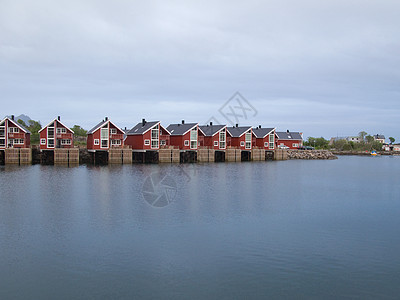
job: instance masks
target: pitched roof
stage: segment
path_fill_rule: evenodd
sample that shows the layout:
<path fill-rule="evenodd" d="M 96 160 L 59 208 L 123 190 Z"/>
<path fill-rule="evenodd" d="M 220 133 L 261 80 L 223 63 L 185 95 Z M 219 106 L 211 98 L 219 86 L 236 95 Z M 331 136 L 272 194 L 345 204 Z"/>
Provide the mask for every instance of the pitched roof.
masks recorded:
<path fill-rule="evenodd" d="M 386 136 L 377 134 L 373 136 L 375 139 L 385 139 L 385 137 Z"/>
<path fill-rule="evenodd" d="M 298 132 L 289 132 L 285 131 L 287 132 L 276 132 L 278 139 L 285 140 L 301 140 L 303 139 L 300 133 Z"/>
<path fill-rule="evenodd" d="M 194 127 L 198 125 L 198 123 L 186 123 L 182 124 L 171 124 L 165 129 L 172 135 L 184 135 Z"/>
<path fill-rule="evenodd" d="M 107 124 L 107 123 L 111 123 L 114 127 L 124 133 L 124 131 L 117 126 L 111 121 L 108 118 L 107 120 L 103 120 L 87 132 L 87 134 L 92 134 L 100 128 Z"/>
<path fill-rule="evenodd" d="M 203 126 L 199 126 L 199 130 L 206 136 L 213 136 L 221 130 L 227 126 L 225 125 L 205 125 Z"/>
<path fill-rule="evenodd" d="M 26 127 L 25 127 L 19 123 L 14 120 L 10 119 L 12 118 L 7 117 L 1 121 L 0 122 L 1 123 L 2 123 L 7 120 L 8 120 L 18 127 L 26 133 L 32 134 L 31 133 Z"/>
<path fill-rule="evenodd" d="M 245 133 L 250 129 L 251 129 L 251 126 L 244 126 L 240 127 L 227 127 L 227 130 L 232 137 L 239 137 L 243 135 Z"/>
<path fill-rule="evenodd" d="M 160 121 L 155 121 L 147 122 L 147 120 L 143 126 L 143 123 L 141 122 L 139 123 L 126 133 L 128 134 L 126 135 L 142 135 L 146 132 L 152 128 L 156 125 L 160 123 Z"/>
<path fill-rule="evenodd" d="M 256 127 L 258 128 L 253 128 L 253 132 L 257 139 L 258 138 L 263 138 L 265 137 L 275 129 L 276 128 L 262 128 Z"/>
<path fill-rule="evenodd" d="M 68 130 L 72 133 L 74 134 L 74 131 L 64 124 L 59 120 L 57 119 L 59 118 L 56 118 L 54 119 L 45 126 L 41 128 L 38 132 L 40 132 L 50 125 L 51 124 L 56 121 L 58 122 Z"/>

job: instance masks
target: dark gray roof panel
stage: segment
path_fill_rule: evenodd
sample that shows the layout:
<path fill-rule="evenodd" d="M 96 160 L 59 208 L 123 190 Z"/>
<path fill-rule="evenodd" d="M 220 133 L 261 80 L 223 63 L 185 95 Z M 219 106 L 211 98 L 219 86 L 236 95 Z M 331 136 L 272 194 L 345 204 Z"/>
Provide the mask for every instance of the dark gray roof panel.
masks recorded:
<path fill-rule="evenodd" d="M 184 124 L 171 124 L 166 128 L 171 134 L 172 135 L 182 135 L 186 133 L 186 132 L 190 130 L 198 124 L 199 123 L 186 123 Z"/>
<path fill-rule="evenodd" d="M 273 128 L 260 128 L 256 127 L 258 128 L 253 128 L 253 133 L 255 134 L 256 138 L 263 138 L 267 135 L 272 131 L 275 129 Z"/>
<path fill-rule="evenodd" d="M 95 126 L 86 133 L 89 134 L 93 134 L 96 130 L 97 129 L 109 121 L 107 120 L 108 121 L 104 120 L 102 121 Z"/>
<path fill-rule="evenodd" d="M 244 133 L 250 129 L 251 129 L 251 126 L 244 126 L 242 127 L 227 127 L 227 131 L 229 132 L 232 137 L 239 137 L 244 134 Z"/>
<path fill-rule="evenodd" d="M 147 120 L 143 126 L 143 123 L 141 122 L 139 123 L 126 133 L 128 134 L 126 135 L 141 135 L 158 123 L 159 123 L 159 121 L 155 121 L 147 122 Z"/>
<path fill-rule="evenodd" d="M 300 133 L 298 132 L 276 132 L 278 139 L 287 140 L 302 140 L 302 137 Z"/>
<path fill-rule="evenodd" d="M 199 128 L 205 135 L 206 136 L 212 136 L 226 126 L 224 125 L 206 125 L 202 126 L 199 126 Z"/>

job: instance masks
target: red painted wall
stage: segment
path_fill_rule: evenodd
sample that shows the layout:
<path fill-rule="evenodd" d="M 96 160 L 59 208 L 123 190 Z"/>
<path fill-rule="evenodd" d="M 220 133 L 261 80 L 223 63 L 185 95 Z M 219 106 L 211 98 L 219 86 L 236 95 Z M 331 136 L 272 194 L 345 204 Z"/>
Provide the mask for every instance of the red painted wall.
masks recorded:
<path fill-rule="evenodd" d="M 276 147 L 276 139 L 275 137 L 274 144 L 274 148 L 269 148 L 269 139 L 270 135 L 274 133 L 272 133 L 263 138 L 255 138 L 253 135 L 253 142 L 255 139 L 255 144 L 257 147 L 262 148 L 268 150 L 274 150 Z M 267 143 L 268 145 L 266 148 L 265 143 Z"/>
<path fill-rule="evenodd" d="M 171 135 L 170 138 L 170 145 L 178 147 L 182 150 L 197 150 L 199 145 L 199 135 L 198 126 L 197 128 L 197 148 L 193 149 L 190 148 L 190 131 L 188 131 L 185 135 L 181 136 L 175 136 Z M 184 143 L 185 140 L 189 140 L 189 146 L 185 146 Z"/>
<path fill-rule="evenodd" d="M 159 147 L 155 148 L 151 148 L 151 129 L 146 132 L 145 134 L 141 135 L 127 135 L 126 139 L 125 140 L 125 145 L 128 145 L 132 147 L 132 149 L 147 150 L 158 150 L 161 146 L 161 141 L 163 140 L 167 141 L 165 146 L 169 146 L 170 142 L 169 134 L 162 128 L 160 128 L 159 133 Z M 150 144 L 149 145 L 145 145 L 145 140 L 149 140 Z"/>
<path fill-rule="evenodd" d="M 291 149 L 298 149 L 298 147 L 302 146 L 302 140 L 278 140 L 277 144 L 279 148 L 279 145 L 283 144 Z M 297 146 L 293 146 L 293 144 L 297 144 Z"/>
<path fill-rule="evenodd" d="M 108 147 L 101 147 L 101 128 L 103 127 L 99 127 L 96 131 L 91 134 L 88 135 L 87 140 L 87 149 L 90 150 L 98 150 L 107 151 L 111 148 L 121 148 L 124 146 L 123 135 L 123 131 L 110 122 L 108 123 L 109 127 L 109 132 Z M 121 145 L 112 145 L 112 139 L 117 140 L 121 140 Z M 111 134 L 111 129 L 116 129 L 117 133 L 115 134 Z M 94 141 L 96 139 L 100 140 L 99 141 L 99 145 L 95 145 Z M 106 125 L 105 123 L 103 126 Z"/>
<path fill-rule="evenodd" d="M 41 151 L 42 150 L 52 150 L 55 148 L 72 148 L 74 147 L 73 142 L 73 134 L 69 131 L 67 127 L 63 126 L 58 120 L 55 120 L 54 135 L 55 136 L 54 141 L 54 148 L 49 148 L 47 144 L 47 125 L 40 133 L 40 138 L 39 142 Z M 67 129 L 67 133 L 61 134 L 63 133 L 57 134 L 57 128 L 65 128 Z M 71 140 L 71 144 L 70 145 L 66 144 L 61 144 L 61 140 Z M 41 139 L 46 139 L 46 140 L 45 144 L 41 144 Z"/>
<path fill-rule="evenodd" d="M 14 144 L 13 143 L 12 148 L 29 148 L 30 146 L 30 135 L 29 133 L 25 133 L 22 129 L 18 127 L 9 120 L 7 119 L 5 123 L 5 133 L 6 137 L 5 146 L 0 148 L 2 149 L 9 148 L 10 140 L 11 139 L 18 139 L 18 140 L 22 139 L 24 143 L 20 144 Z M 11 127 L 17 127 L 19 131 L 18 133 L 9 133 L 9 128 Z"/>

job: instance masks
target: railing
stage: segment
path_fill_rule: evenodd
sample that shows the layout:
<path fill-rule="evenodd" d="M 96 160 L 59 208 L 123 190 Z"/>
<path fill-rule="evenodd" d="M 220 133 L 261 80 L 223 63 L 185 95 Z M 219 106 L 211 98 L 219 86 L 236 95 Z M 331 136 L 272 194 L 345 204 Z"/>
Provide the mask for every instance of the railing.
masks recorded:
<path fill-rule="evenodd" d="M 123 137 L 123 134 L 111 134 L 110 139 L 121 139 L 122 141 Z"/>

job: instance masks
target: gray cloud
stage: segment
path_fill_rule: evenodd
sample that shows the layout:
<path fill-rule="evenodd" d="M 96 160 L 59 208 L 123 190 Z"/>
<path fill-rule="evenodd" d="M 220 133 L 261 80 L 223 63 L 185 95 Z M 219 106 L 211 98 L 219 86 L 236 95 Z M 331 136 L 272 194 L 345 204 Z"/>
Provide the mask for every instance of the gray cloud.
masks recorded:
<path fill-rule="evenodd" d="M 143 117 L 150 119 L 161 119 L 165 124 L 183 119 L 201 122 L 218 113 L 218 108 L 238 89 L 258 109 L 258 115 L 247 121 L 253 125 L 277 126 L 281 129 L 302 130 L 306 136 L 321 135 L 328 137 L 340 134 L 354 134 L 361 130 L 400 137 L 397 122 L 400 116 L 399 93 L 400 47 L 399 36 L 400 20 L 397 13 L 400 5 L 397 1 L 249 1 L 237 3 L 230 1 L 87 1 L 37 1 L 1 0 L 0 5 L 0 86 L 3 115 L 25 113 L 46 123 L 60 113 L 67 124 L 80 124 L 88 129 L 106 115 L 122 126 L 130 127 Z"/>

